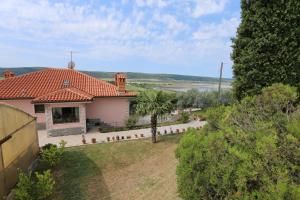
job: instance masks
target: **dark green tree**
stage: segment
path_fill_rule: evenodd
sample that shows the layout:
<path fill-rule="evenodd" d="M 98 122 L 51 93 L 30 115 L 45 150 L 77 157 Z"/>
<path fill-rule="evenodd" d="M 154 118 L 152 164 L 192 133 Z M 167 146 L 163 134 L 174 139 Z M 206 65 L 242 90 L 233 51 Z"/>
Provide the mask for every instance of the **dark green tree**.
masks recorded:
<path fill-rule="evenodd" d="M 233 39 L 233 49 L 232 58 L 234 63 L 233 70 L 235 79 L 234 84 L 234 93 L 239 100 L 248 95 L 255 95 L 260 93 L 263 87 L 272 85 L 274 83 L 282 83 L 297 86 L 300 90 L 300 13 L 300 0 L 241 0 L 241 22 L 238 28 L 236 38 Z"/>

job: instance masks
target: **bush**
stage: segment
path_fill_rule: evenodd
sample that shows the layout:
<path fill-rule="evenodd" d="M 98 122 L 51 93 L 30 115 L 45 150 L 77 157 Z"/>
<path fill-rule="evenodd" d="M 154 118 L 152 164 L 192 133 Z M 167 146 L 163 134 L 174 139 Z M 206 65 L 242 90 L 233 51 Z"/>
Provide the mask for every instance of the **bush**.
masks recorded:
<path fill-rule="evenodd" d="M 18 177 L 18 182 L 16 187 L 13 191 L 15 194 L 15 200 L 29 200 L 33 199 L 33 187 L 34 185 L 31 180 L 31 173 L 27 176 L 22 172 L 20 170 Z"/>
<path fill-rule="evenodd" d="M 296 111 L 298 112 L 293 113 L 292 117 L 291 118 L 291 119 L 287 125 L 287 130 L 289 133 L 293 133 L 293 135 L 298 139 L 296 140 L 300 140 L 300 122 L 299 124 L 300 120 L 300 110 Z"/>
<path fill-rule="evenodd" d="M 224 106 L 219 106 L 217 107 L 208 109 L 206 112 L 206 114 L 208 125 L 212 130 L 216 130 L 221 129 L 223 122 L 224 119 L 226 114 L 226 107 Z"/>
<path fill-rule="evenodd" d="M 261 95 L 252 97 L 248 97 L 240 102 L 227 108 L 223 106 L 214 109 L 210 109 L 208 113 L 208 126 L 200 130 L 189 130 L 182 138 L 176 151 L 176 155 L 179 160 L 179 164 L 177 168 L 177 178 L 179 194 L 184 199 L 299 199 L 300 195 L 300 169 L 299 160 L 300 144 L 299 137 L 300 129 L 299 122 L 300 116 L 299 111 L 295 111 L 294 103 L 297 97 L 296 89 L 280 84 L 276 84 L 263 90 Z"/>
<path fill-rule="evenodd" d="M 45 199 L 51 195 L 52 194 L 55 182 L 52 177 L 50 170 L 48 170 L 41 174 L 36 172 L 34 177 L 32 177 L 32 174 L 26 175 L 22 172 L 20 170 L 19 175 L 19 182 L 17 183 L 17 187 L 13 190 L 15 194 L 15 200 L 41 200 Z"/>
<path fill-rule="evenodd" d="M 138 117 L 134 115 L 130 116 L 129 117 L 126 121 L 126 127 L 129 129 L 134 128 L 136 125 L 138 121 Z"/>
<path fill-rule="evenodd" d="M 35 173 L 36 178 L 35 187 L 36 192 L 37 196 L 37 199 L 44 199 L 51 195 L 52 194 L 55 182 L 52 177 L 50 170 L 48 170 L 43 173 L 44 174 Z"/>
<path fill-rule="evenodd" d="M 64 152 L 65 148 L 66 142 L 62 140 L 59 145 L 59 149 L 56 145 L 52 145 L 48 144 L 43 147 L 40 154 L 41 156 L 41 160 L 44 164 L 45 163 L 51 167 L 55 167 L 60 161 Z"/>
<path fill-rule="evenodd" d="M 42 148 L 42 150 L 50 149 L 52 147 L 57 147 L 57 145 L 49 143 L 47 144 L 45 144 Z"/>
<path fill-rule="evenodd" d="M 188 122 L 190 118 L 190 114 L 187 112 L 181 112 L 180 115 L 180 121 L 183 123 L 187 123 Z"/>

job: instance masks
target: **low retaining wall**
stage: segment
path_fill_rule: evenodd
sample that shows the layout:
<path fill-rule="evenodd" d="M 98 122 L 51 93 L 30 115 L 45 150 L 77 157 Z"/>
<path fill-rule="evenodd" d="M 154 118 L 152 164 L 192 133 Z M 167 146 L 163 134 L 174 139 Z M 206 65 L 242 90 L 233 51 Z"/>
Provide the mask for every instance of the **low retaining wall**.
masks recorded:
<path fill-rule="evenodd" d="M 46 123 L 37 123 L 37 129 L 40 130 L 45 130 L 46 128 Z"/>
<path fill-rule="evenodd" d="M 75 126 L 75 128 L 71 128 L 57 129 L 48 130 L 48 135 L 54 137 L 59 136 L 76 135 L 82 134 L 86 132 L 85 131 L 84 128 L 80 127 L 76 128 Z"/>

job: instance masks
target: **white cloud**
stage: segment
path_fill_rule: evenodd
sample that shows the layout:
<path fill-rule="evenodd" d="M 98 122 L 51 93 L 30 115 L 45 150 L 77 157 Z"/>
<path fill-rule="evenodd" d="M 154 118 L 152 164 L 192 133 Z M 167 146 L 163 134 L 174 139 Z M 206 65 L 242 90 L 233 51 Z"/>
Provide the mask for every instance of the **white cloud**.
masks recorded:
<path fill-rule="evenodd" d="M 33 1 L 25 0 L 21 2 L 12 0 L 5 0 L 0 5 L 0 18 L 6 20 L 0 20 L 0 27 L 17 33 L 24 32 L 29 34 L 38 38 L 50 39 L 75 38 L 79 40 L 92 41 L 103 38 L 110 39 L 123 39 L 146 38 L 150 35 L 147 29 L 138 22 L 140 13 L 135 13 L 132 19 L 128 17 L 125 18 L 120 11 L 114 8 L 107 8 L 103 6 L 99 7 L 96 11 L 92 10 L 89 5 L 79 6 L 74 6 L 70 4 L 56 3 L 52 4 L 45 0 L 39 1 Z M 101 12 L 102 16 L 96 12 Z"/>
<path fill-rule="evenodd" d="M 166 0 L 135 0 L 136 4 L 140 7 L 148 6 L 151 7 L 157 7 L 162 8 L 167 6 L 168 5 L 168 1 Z"/>
<path fill-rule="evenodd" d="M 157 22 L 162 22 L 166 27 L 166 28 L 171 30 L 175 32 L 176 33 L 180 31 L 182 31 L 188 28 L 188 25 L 179 21 L 173 15 L 167 14 L 161 14 L 157 12 L 157 13 L 154 14 L 154 20 L 159 21 Z"/>
<path fill-rule="evenodd" d="M 101 5 L 97 7 L 91 5 L 87 3 L 78 5 L 72 3 L 72 0 L 65 2 L 55 3 L 49 0 L 0 0 L 0 30 L 5 30 L 4 32 L 0 31 L 0 43 L 2 38 L 9 37 L 34 44 L 49 46 L 49 52 L 52 47 L 52 54 L 58 53 L 54 47 L 60 50 L 80 46 L 85 46 L 84 53 L 87 57 L 94 58 L 117 59 L 123 57 L 141 57 L 151 61 L 151 62 L 188 65 L 187 60 L 196 59 L 206 59 L 207 56 L 217 56 L 217 53 L 228 46 L 227 42 L 222 40 L 233 36 L 239 21 L 235 18 L 209 24 L 202 24 L 198 27 L 194 27 L 198 20 L 194 18 L 185 10 L 192 9 L 191 4 L 172 0 L 168 1 L 162 0 L 135 0 L 137 6 L 133 6 L 132 10 L 128 11 L 123 10 L 115 4 Z M 194 17 L 217 12 L 223 9 L 227 1 L 225 0 L 199 0 L 194 13 Z M 172 12 L 165 12 L 163 8 L 179 5 L 177 2 L 182 3 L 182 13 Z M 130 4 L 127 0 L 120 1 L 125 4 Z M 195 22 L 190 24 L 191 21 Z"/>
<path fill-rule="evenodd" d="M 235 36 L 236 31 L 238 26 L 240 22 L 239 19 L 235 18 L 232 18 L 228 20 L 223 20 L 221 23 L 217 24 L 216 23 L 208 24 L 201 25 L 199 29 L 195 32 L 193 34 L 193 38 L 197 40 L 211 40 L 223 38 L 229 38 Z"/>
<path fill-rule="evenodd" d="M 192 14 L 194 18 L 195 16 L 196 18 L 201 16 L 210 14 L 222 12 L 224 10 L 225 6 L 228 1 L 229 0 L 195 0 L 196 6 Z"/>

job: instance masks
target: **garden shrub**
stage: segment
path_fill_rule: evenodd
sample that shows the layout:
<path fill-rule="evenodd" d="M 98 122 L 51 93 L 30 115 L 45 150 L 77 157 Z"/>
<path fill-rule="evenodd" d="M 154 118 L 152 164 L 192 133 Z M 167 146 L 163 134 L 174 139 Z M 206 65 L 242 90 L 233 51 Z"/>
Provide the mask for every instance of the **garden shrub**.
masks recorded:
<path fill-rule="evenodd" d="M 62 140 L 59 144 L 59 148 L 55 145 L 51 145 L 47 144 L 47 146 L 42 148 L 40 155 L 41 157 L 41 162 L 44 163 L 45 163 L 51 167 L 55 167 L 60 161 L 65 150 L 65 148 L 66 142 Z"/>
<path fill-rule="evenodd" d="M 295 88 L 276 84 L 263 90 L 263 94 L 252 97 L 247 97 L 239 103 L 229 107 L 218 107 L 209 111 L 208 118 L 209 124 L 200 130 L 189 130 L 182 138 L 176 151 L 176 155 L 179 160 L 179 164 L 177 168 L 177 177 L 178 189 L 180 196 L 184 199 L 281 199 L 293 200 L 300 199 L 300 143 L 299 139 L 300 127 L 299 123 L 300 115 L 299 111 L 295 111 L 294 105 L 297 98 L 297 94 Z"/>
<path fill-rule="evenodd" d="M 179 120 L 183 123 L 187 123 L 188 122 L 190 118 L 190 114 L 188 112 L 184 112 L 184 111 L 180 113 L 180 119 Z"/>
<path fill-rule="evenodd" d="M 43 150 L 48 149 L 50 149 L 52 146 L 57 147 L 57 145 L 49 143 L 47 144 L 45 144 L 42 148 Z"/>
<path fill-rule="evenodd" d="M 290 133 L 299 140 L 300 140 L 300 122 L 299 124 L 300 120 L 300 110 L 294 113 L 293 114 L 287 125 L 287 131 Z"/>
<path fill-rule="evenodd" d="M 50 170 L 48 170 L 43 173 L 44 174 L 35 173 L 36 178 L 35 187 L 36 192 L 37 196 L 37 199 L 44 199 L 51 195 L 52 194 L 55 182 L 52 177 Z"/>
<path fill-rule="evenodd" d="M 15 200 L 41 200 L 45 199 L 50 196 L 53 192 L 55 182 L 53 178 L 52 177 L 50 170 L 44 171 L 46 172 L 40 173 L 36 172 L 34 177 L 33 177 L 31 172 L 27 175 L 25 174 L 21 171 L 19 171 L 19 182 L 17 183 L 17 187 L 13 190 L 15 194 Z"/>
<path fill-rule="evenodd" d="M 223 119 L 225 118 L 226 112 L 226 107 L 222 105 L 214 108 L 210 108 L 206 111 L 207 121 L 209 125 L 209 127 L 213 130 L 217 130 L 221 128 L 223 123 Z"/>
<path fill-rule="evenodd" d="M 126 121 L 126 127 L 129 129 L 134 128 L 136 125 L 138 121 L 138 117 L 135 115 L 131 115 L 133 116 L 129 116 L 129 117 Z"/>
<path fill-rule="evenodd" d="M 34 185 L 31 180 L 31 172 L 28 176 L 23 173 L 24 172 L 19 171 L 18 180 L 17 186 L 16 187 L 13 191 L 15 195 L 15 200 L 33 200 L 33 187 Z"/>

